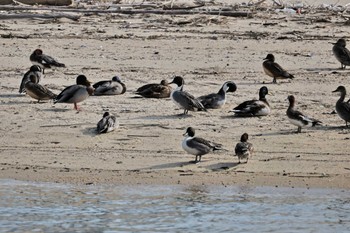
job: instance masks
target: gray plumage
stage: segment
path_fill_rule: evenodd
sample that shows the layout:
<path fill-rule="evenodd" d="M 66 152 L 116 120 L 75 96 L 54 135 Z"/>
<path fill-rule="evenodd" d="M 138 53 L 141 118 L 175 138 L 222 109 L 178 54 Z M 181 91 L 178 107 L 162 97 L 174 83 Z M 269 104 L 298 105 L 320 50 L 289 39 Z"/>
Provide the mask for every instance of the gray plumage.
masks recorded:
<path fill-rule="evenodd" d="M 101 95 L 120 95 L 125 93 L 126 91 L 126 86 L 121 80 L 118 76 L 114 76 L 111 80 L 100 81 L 94 84 L 93 87 L 95 89 L 94 91 L 94 95 L 98 96 Z"/>
<path fill-rule="evenodd" d="M 245 133 L 241 136 L 241 138 L 240 142 L 236 144 L 235 149 L 235 155 L 238 156 L 239 162 L 237 163 L 240 163 L 241 159 L 246 159 L 246 163 L 248 163 L 249 158 L 252 156 L 254 149 L 252 143 L 249 143 L 248 140 L 248 135 L 249 134 Z"/>
<path fill-rule="evenodd" d="M 169 84 L 174 83 L 178 86 L 177 87 L 176 89 L 172 91 L 170 96 L 174 103 L 184 110 L 184 114 L 187 114 L 189 110 L 190 111 L 196 111 L 200 110 L 203 111 L 207 111 L 206 109 L 199 100 L 189 93 L 185 91 L 183 91 L 184 81 L 182 77 L 178 76 L 176 76 L 171 83 Z"/>
<path fill-rule="evenodd" d="M 118 128 L 119 125 L 117 121 L 115 116 L 111 115 L 109 112 L 105 112 L 102 119 L 97 123 L 97 133 L 101 134 L 102 133 L 107 133 L 112 131 L 117 128 Z"/>
<path fill-rule="evenodd" d="M 237 89 L 237 87 L 235 83 L 231 81 L 229 81 L 224 83 L 218 92 L 219 93 L 214 93 L 198 97 L 197 99 L 199 100 L 206 109 L 217 109 L 222 107 L 226 102 L 226 93 L 229 92 L 235 92 Z"/>
<path fill-rule="evenodd" d="M 201 161 L 202 156 L 216 150 L 221 150 L 221 144 L 215 143 L 199 137 L 195 137 L 195 132 L 194 128 L 190 127 L 188 127 L 185 134 L 184 135 L 185 137 L 182 143 L 182 148 L 188 153 L 196 156 L 194 162 L 197 163 Z"/>
<path fill-rule="evenodd" d="M 348 127 L 348 122 L 350 122 L 350 100 L 346 102 L 344 102 L 344 101 L 346 94 L 346 88 L 343 86 L 338 86 L 338 88 L 334 91 L 332 92 L 338 92 L 340 93 L 340 97 L 338 101 L 336 103 L 336 111 L 340 118 L 342 118 L 344 121 L 345 119 L 346 127 Z"/>
<path fill-rule="evenodd" d="M 314 127 L 312 126 L 320 125 L 322 122 L 313 118 L 311 118 L 298 111 L 294 109 L 295 103 L 295 98 L 293 95 L 289 95 L 291 96 L 288 96 L 289 104 L 289 106 L 286 112 L 287 116 L 289 120 L 292 124 L 297 126 L 298 128 L 297 132 L 300 133 L 301 133 L 302 126 L 303 127 L 310 126 Z"/>
<path fill-rule="evenodd" d="M 88 96 L 92 95 L 94 90 L 93 89 L 90 85 L 92 85 L 90 83 L 84 75 L 79 75 L 76 80 L 76 85 L 72 85 L 67 87 L 55 98 L 54 103 L 73 103 L 74 105 L 74 109 L 79 110 L 77 103 L 84 101 Z"/>
<path fill-rule="evenodd" d="M 265 72 L 268 76 L 273 77 L 273 83 L 274 83 L 278 82 L 275 80 L 280 79 L 293 79 L 294 77 L 294 76 L 281 67 L 278 63 L 275 62 L 275 58 L 273 54 L 268 54 L 264 60 L 265 60 L 263 63 L 263 68 Z"/>
<path fill-rule="evenodd" d="M 266 98 L 266 96 L 268 93 L 268 87 L 264 86 L 260 88 L 259 93 L 259 100 L 249 100 L 244 102 L 240 104 L 231 111 L 235 113 L 235 116 L 244 117 L 260 116 L 264 116 L 269 115 L 271 111 L 270 106 Z"/>
<path fill-rule="evenodd" d="M 341 69 L 344 69 L 347 68 L 345 67 L 350 65 L 350 52 L 346 47 L 346 43 L 345 39 L 341 38 L 335 43 L 332 43 L 333 45 L 332 51 L 337 60 L 341 63 Z"/>
<path fill-rule="evenodd" d="M 38 83 L 39 83 L 41 79 L 42 75 L 42 71 L 41 67 L 36 65 L 32 65 L 29 70 L 24 75 L 21 82 L 19 90 L 19 93 L 26 93 L 25 86 L 26 83 L 30 81 L 30 77 L 33 76 L 35 76 L 36 79 L 33 81 L 31 82 Z"/>

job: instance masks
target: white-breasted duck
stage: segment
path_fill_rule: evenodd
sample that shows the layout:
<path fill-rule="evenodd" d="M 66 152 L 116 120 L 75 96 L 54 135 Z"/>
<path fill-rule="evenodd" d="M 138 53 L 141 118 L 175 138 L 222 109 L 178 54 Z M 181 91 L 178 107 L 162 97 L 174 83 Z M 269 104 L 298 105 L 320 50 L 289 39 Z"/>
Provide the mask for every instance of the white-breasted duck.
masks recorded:
<path fill-rule="evenodd" d="M 170 96 L 174 103 L 184 110 L 184 114 L 187 114 L 189 110 L 190 111 L 207 111 L 206 109 L 199 100 L 194 97 L 194 96 L 183 90 L 184 83 L 184 79 L 183 78 L 179 76 L 175 76 L 173 80 L 173 81 L 169 83 L 172 84 L 173 83 L 177 85 L 177 88 L 172 91 Z"/>
<path fill-rule="evenodd" d="M 33 65 L 37 65 L 41 67 L 44 74 L 45 67 L 46 68 L 51 68 L 51 66 L 60 67 L 65 67 L 65 64 L 58 62 L 57 60 L 50 56 L 43 54 L 43 52 L 41 49 L 37 49 L 33 51 L 33 52 L 30 56 L 30 61 L 31 61 Z"/>
<path fill-rule="evenodd" d="M 94 90 L 91 86 L 91 84 L 87 79 L 85 75 L 79 75 L 76 79 L 76 84 L 67 87 L 55 98 L 54 103 L 73 103 L 74 105 L 74 109 L 78 111 L 79 111 L 79 107 L 78 107 L 77 103 L 81 102 L 88 98 L 88 96 L 92 95 L 94 91 Z"/>
<path fill-rule="evenodd" d="M 346 103 L 344 100 L 346 95 L 346 88 L 343 86 L 338 86 L 338 88 L 332 92 L 338 92 L 340 93 L 340 97 L 336 103 L 336 111 L 340 118 L 342 118 L 344 121 L 345 119 L 346 127 L 348 127 L 348 122 L 350 122 L 350 104 L 349 99 Z"/>
<path fill-rule="evenodd" d="M 185 134 L 184 135 L 185 137 L 182 143 L 182 148 L 188 153 L 196 156 L 195 159 L 194 163 L 199 163 L 201 160 L 202 156 L 216 150 L 221 150 L 221 144 L 215 143 L 199 137 L 195 137 L 195 132 L 194 128 L 190 127 L 188 127 Z"/>
<path fill-rule="evenodd" d="M 336 43 L 332 43 L 333 45 L 332 51 L 337 60 L 341 63 L 341 69 L 343 69 L 347 68 L 345 67 L 350 65 L 350 52 L 346 47 L 346 42 L 344 38 L 340 38 Z"/>
<path fill-rule="evenodd" d="M 265 60 L 263 63 L 263 68 L 266 74 L 271 77 L 273 78 L 273 83 L 277 83 L 277 79 L 293 79 L 294 77 L 294 76 L 281 67 L 278 63 L 275 62 L 275 58 L 273 54 L 268 54 L 264 60 Z"/>
<path fill-rule="evenodd" d="M 121 81 L 120 77 L 116 76 L 115 76 L 110 80 L 100 81 L 94 84 L 93 85 L 94 91 L 94 95 L 98 96 L 103 95 L 120 95 L 125 93 L 126 91 L 126 85 Z"/>
<path fill-rule="evenodd" d="M 252 156 L 254 149 L 253 144 L 249 142 L 248 141 L 248 137 L 249 137 L 247 133 L 244 133 L 241 137 L 240 142 L 236 144 L 235 149 L 235 155 L 238 156 L 239 162 L 237 163 L 241 163 L 241 159 L 246 159 L 246 163 L 248 163 L 249 158 Z"/>
<path fill-rule="evenodd" d="M 40 85 L 37 81 L 37 76 L 33 74 L 29 76 L 29 81 L 25 83 L 25 89 L 27 94 L 31 97 L 35 99 L 39 102 L 42 100 L 47 100 L 54 99 L 58 96 L 55 94 L 50 90 L 44 86 Z"/>
<path fill-rule="evenodd" d="M 34 75 L 36 77 L 35 82 L 38 83 L 40 82 L 42 75 L 42 71 L 41 67 L 36 65 L 32 65 L 29 70 L 24 75 L 21 82 L 19 90 L 19 93 L 26 93 L 25 86 L 26 83 L 30 81 L 30 76 Z"/>
<path fill-rule="evenodd" d="M 290 122 L 294 125 L 298 127 L 297 133 L 301 133 L 301 131 L 302 127 L 313 127 L 317 125 L 320 125 L 322 122 L 313 118 L 311 118 L 298 111 L 294 109 L 295 105 L 295 98 L 293 95 L 289 95 L 291 96 L 288 96 L 289 104 L 289 106 L 286 112 L 288 118 Z"/>
<path fill-rule="evenodd" d="M 218 92 L 219 93 L 214 93 L 198 97 L 197 99 L 199 100 L 206 109 L 217 109 L 222 107 L 226 102 L 226 93 L 229 92 L 235 92 L 237 89 L 237 87 L 235 83 L 231 81 L 228 81 L 224 83 Z"/>
<path fill-rule="evenodd" d="M 260 88 L 259 93 L 259 100 L 252 100 L 246 101 L 240 104 L 231 111 L 229 112 L 234 112 L 236 117 L 237 116 L 242 117 L 263 116 L 269 115 L 271 111 L 270 106 L 266 98 L 266 96 L 268 93 L 268 87 L 264 86 Z"/>
<path fill-rule="evenodd" d="M 135 93 L 136 94 L 140 95 L 146 98 L 166 98 L 170 97 L 171 91 L 172 93 L 172 88 L 167 80 L 161 80 L 161 82 L 159 83 L 152 83 L 144 85 L 138 88 Z"/>
<path fill-rule="evenodd" d="M 119 125 L 116 119 L 116 117 L 108 112 L 105 112 L 102 118 L 97 124 L 97 134 L 106 133 L 110 132 L 119 127 Z"/>

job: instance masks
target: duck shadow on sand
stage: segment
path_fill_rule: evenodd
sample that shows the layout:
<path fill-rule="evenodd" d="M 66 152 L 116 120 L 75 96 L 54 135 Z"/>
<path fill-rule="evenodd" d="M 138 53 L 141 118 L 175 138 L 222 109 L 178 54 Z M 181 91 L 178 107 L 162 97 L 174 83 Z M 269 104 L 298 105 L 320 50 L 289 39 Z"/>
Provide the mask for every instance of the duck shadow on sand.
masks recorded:
<path fill-rule="evenodd" d="M 194 165 L 194 162 L 192 161 L 189 161 L 185 162 L 177 162 L 161 164 L 153 166 L 146 168 L 147 169 L 161 169 L 174 168 L 179 167 L 177 168 L 182 168 L 186 166 L 193 165 Z"/>
<path fill-rule="evenodd" d="M 140 117 L 137 119 L 150 120 L 159 120 L 166 119 L 164 120 L 169 119 L 181 119 L 190 118 L 194 116 L 190 114 L 186 114 L 180 113 L 182 114 L 168 115 L 153 115 Z"/>
<path fill-rule="evenodd" d="M 234 162 L 230 162 L 228 163 L 220 163 L 209 165 L 210 166 L 205 166 L 205 168 L 210 170 L 215 171 L 226 170 L 231 169 L 242 164 L 243 163 Z"/>

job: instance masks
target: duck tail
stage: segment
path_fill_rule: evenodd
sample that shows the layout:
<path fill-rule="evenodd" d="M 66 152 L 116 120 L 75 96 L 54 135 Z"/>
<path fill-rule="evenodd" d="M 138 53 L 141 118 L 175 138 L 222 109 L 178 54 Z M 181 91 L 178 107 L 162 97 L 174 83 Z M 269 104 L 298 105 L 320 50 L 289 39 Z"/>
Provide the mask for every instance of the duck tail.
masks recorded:
<path fill-rule="evenodd" d="M 322 125 L 322 122 L 318 120 L 313 119 L 312 126 L 313 127 L 317 125 Z"/>

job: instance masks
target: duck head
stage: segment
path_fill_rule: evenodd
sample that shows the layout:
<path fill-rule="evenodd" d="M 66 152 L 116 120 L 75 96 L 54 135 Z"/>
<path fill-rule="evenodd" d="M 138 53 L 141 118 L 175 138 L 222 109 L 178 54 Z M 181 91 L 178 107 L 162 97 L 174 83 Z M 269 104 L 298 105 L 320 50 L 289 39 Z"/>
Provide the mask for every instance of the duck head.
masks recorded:
<path fill-rule="evenodd" d="M 179 87 L 180 87 L 184 85 L 184 79 L 180 76 L 175 76 L 172 82 L 168 83 L 170 84 L 174 84 L 173 83 L 177 85 Z"/>
<path fill-rule="evenodd" d="M 332 43 L 333 45 L 337 45 L 341 47 L 346 47 L 346 42 L 344 38 L 342 38 L 338 39 L 339 40 L 335 43 Z"/>
<path fill-rule="evenodd" d="M 187 136 L 192 137 L 195 135 L 195 129 L 191 127 L 188 127 L 185 133 L 184 135 L 183 133 L 183 136 Z"/>
<path fill-rule="evenodd" d="M 293 95 L 289 95 L 287 98 L 291 107 L 294 107 L 295 103 L 295 97 Z"/>
<path fill-rule="evenodd" d="M 79 75 L 76 79 L 76 84 L 79 85 L 83 85 L 89 87 L 91 86 L 91 82 L 87 80 L 86 76 L 84 75 Z"/>
<path fill-rule="evenodd" d="M 40 66 L 36 65 L 32 65 L 30 68 L 30 71 L 35 72 L 42 72 L 42 70 Z"/>
<path fill-rule="evenodd" d="M 267 56 L 262 60 L 267 60 L 273 62 L 275 61 L 275 58 L 273 54 L 267 54 Z"/>
<path fill-rule="evenodd" d="M 237 89 L 237 87 L 235 83 L 231 81 L 227 81 L 229 82 L 225 82 L 223 86 L 223 89 L 227 92 L 235 92 Z"/>
<path fill-rule="evenodd" d="M 259 98 L 261 99 L 265 98 L 265 96 L 269 94 L 268 89 L 266 86 L 264 86 L 260 88 L 259 93 Z"/>
<path fill-rule="evenodd" d="M 115 76 L 112 78 L 112 82 L 113 81 L 117 82 L 122 83 L 122 82 L 119 76 Z"/>
<path fill-rule="evenodd" d="M 109 112 L 105 112 L 103 115 L 103 118 L 109 116 L 111 114 Z"/>
<path fill-rule="evenodd" d="M 338 86 L 336 90 L 332 91 L 333 93 L 336 92 L 340 92 L 340 94 L 344 94 L 342 93 L 346 94 L 346 88 L 343 86 Z"/>
<path fill-rule="evenodd" d="M 249 137 L 247 133 L 243 133 L 245 134 L 242 134 L 240 141 L 243 142 L 247 142 L 248 141 L 248 137 Z"/>
<path fill-rule="evenodd" d="M 42 56 L 43 52 L 41 49 L 36 49 L 34 52 L 35 54 L 40 56 L 41 54 Z"/>

